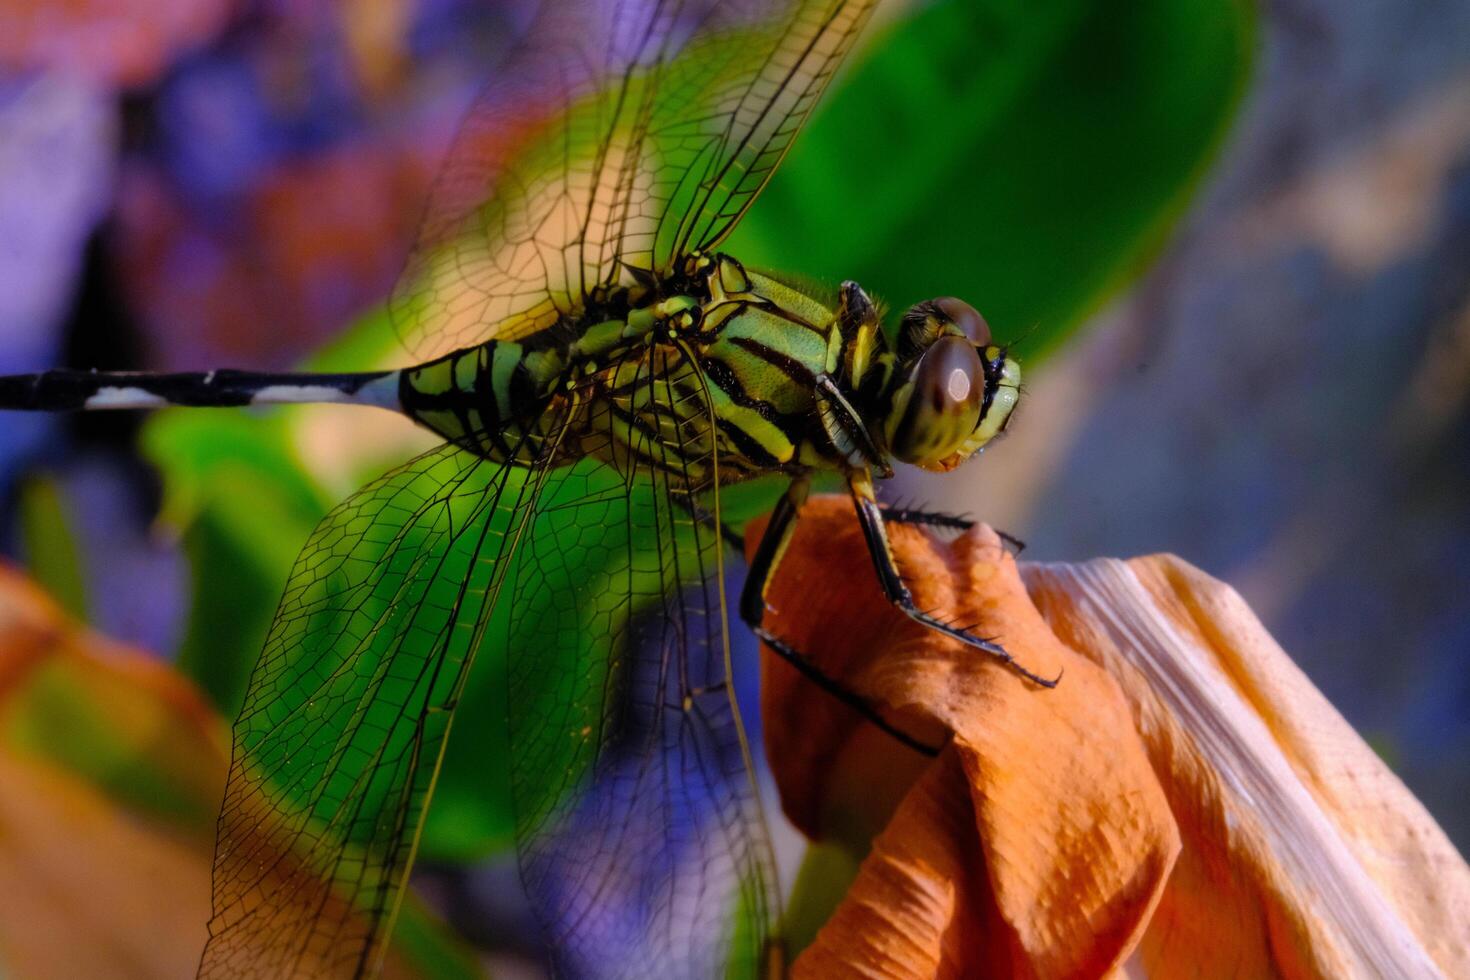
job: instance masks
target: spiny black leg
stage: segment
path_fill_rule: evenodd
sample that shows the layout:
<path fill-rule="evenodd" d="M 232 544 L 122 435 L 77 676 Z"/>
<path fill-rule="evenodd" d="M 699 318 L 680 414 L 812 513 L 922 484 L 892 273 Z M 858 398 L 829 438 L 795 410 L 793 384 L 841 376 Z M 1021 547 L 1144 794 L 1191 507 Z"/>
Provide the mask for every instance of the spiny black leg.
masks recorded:
<path fill-rule="evenodd" d="M 771 649 L 794 667 L 810 681 L 829 694 L 858 712 L 868 721 L 909 748 L 931 757 L 938 755 L 942 747 L 935 747 L 922 742 L 885 720 L 871 703 L 834 680 L 815 667 L 807 657 L 761 627 L 752 626 L 754 633 Z"/>
<path fill-rule="evenodd" d="M 772 575 L 779 564 L 794 529 L 800 508 L 805 501 L 809 490 L 809 479 L 803 477 L 793 481 L 774 507 L 751 562 L 740 600 L 740 613 L 743 620 L 755 630 L 760 631 L 763 620 L 765 607 L 765 593 Z"/>
<path fill-rule="evenodd" d="M 902 506 L 879 505 L 885 522 L 903 524 L 943 528 L 949 530 L 967 531 L 974 527 L 976 522 L 967 516 Z M 1003 530 L 994 529 L 997 536 L 1010 546 L 1016 556 L 1026 549 L 1025 541 Z"/>
<path fill-rule="evenodd" d="M 850 477 L 849 485 L 867 546 L 881 587 L 888 600 L 912 619 L 986 653 L 1000 661 L 1022 677 L 1046 688 L 1054 688 L 1062 675 L 1048 679 L 1034 673 L 1022 666 L 999 644 L 946 623 L 917 608 L 898 570 L 885 530 L 882 512 L 875 498 L 870 474 L 857 472 Z"/>
<path fill-rule="evenodd" d="M 763 626 L 766 589 L 785 552 L 809 489 L 809 479 L 799 477 L 790 486 L 775 507 L 752 559 L 740 602 L 740 615 L 758 638 L 820 688 L 857 711 L 883 731 L 910 747 L 930 755 L 937 754 L 937 750 L 914 739 L 887 722 L 872 704 L 821 671 L 807 656 L 775 636 Z"/>
<path fill-rule="evenodd" d="M 1014 556 L 1018 556 L 1024 551 L 1027 546 L 1025 541 L 1002 530 L 995 529 L 996 535 L 1012 547 Z"/>
<path fill-rule="evenodd" d="M 964 531 L 971 529 L 976 523 L 968 517 L 913 508 L 880 505 L 882 516 L 886 522 L 943 528 Z"/>

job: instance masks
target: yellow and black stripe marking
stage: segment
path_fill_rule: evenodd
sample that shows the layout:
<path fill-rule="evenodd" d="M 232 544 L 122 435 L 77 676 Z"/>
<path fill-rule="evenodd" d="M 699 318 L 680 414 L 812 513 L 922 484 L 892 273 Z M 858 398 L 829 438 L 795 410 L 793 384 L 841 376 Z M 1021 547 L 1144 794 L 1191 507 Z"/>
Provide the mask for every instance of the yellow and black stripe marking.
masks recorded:
<path fill-rule="evenodd" d="M 534 350 L 521 343 L 491 341 L 403 372 L 400 384 L 400 398 L 404 412 L 425 426 L 474 453 L 495 460 L 529 462 L 541 451 L 544 433 L 536 432 L 536 423 L 546 411 L 565 360 L 556 350 Z"/>
<path fill-rule="evenodd" d="M 546 448 L 537 422 L 559 398 L 575 396 L 580 403 L 571 423 L 582 431 L 580 446 L 618 466 L 620 459 L 678 472 L 681 480 L 703 481 L 711 450 L 718 449 L 722 481 L 735 481 L 760 473 L 849 466 L 875 452 L 865 432 L 848 437 L 839 428 L 863 424 L 846 400 L 823 395 L 821 380 L 835 373 L 865 382 L 887 375 L 876 309 L 853 283 L 844 287 L 845 320 L 790 286 L 751 272 L 724 256 L 704 266 L 709 296 L 654 296 L 621 319 L 602 320 L 578 331 L 565 345 L 554 346 L 535 336 L 522 342 L 489 342 L 404 372 L 401 397 L 405 411 L 423 424 L 469 450 L 492 459 L 530 461 Z"/>

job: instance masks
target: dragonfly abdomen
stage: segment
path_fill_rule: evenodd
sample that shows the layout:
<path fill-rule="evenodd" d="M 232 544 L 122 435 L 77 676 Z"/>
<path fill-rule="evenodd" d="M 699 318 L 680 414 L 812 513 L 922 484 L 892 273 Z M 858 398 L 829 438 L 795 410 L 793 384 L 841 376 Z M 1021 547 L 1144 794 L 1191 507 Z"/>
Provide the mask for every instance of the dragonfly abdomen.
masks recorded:
<path fill-rule="evenodd" d="M 397 379 L 393 372 L 384 371 L 344 374 L 267 373 L 226 369 L 164 374 L 58 369 L 39 373 L 0 377 L 0 409 L 37 411 L 127 410 L 178 406 L 203 407 L 241 407 L 253 405 L 307 403 L 346 403 L 397 409 Z"/>
<path fill-rule="evenodd" d="M 405 415 L 471 452 L 495 460 L 528 463 L 540 457 L 543 432 L 537 424 L 550 403 L 565 366 L 565 354 L 555 349 L 531 349 L 518 342 L 490 341 L 476 347 L 458 351 L 402 372 L 400 398 Z"/>

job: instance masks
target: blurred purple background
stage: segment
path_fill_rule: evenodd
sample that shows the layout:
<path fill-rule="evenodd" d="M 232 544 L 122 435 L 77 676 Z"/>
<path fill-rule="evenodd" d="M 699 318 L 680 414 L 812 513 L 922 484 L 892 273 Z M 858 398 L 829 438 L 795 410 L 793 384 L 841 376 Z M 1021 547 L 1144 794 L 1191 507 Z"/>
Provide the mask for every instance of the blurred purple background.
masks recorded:
<path fill-rule="evenodd" d="M 489 64 L 520 31 L 535 5 L 502 0 L 191 2 L 106 11 L 38 6 L 32 15 L 9 16 L 0 49 L 0 350 L 0 374 L 64 365 L 130 370 L 290 367 L 383 300 L 404 262 L 434 170 Z M 40 466 L 61 481 L 81 525 L 91 619 L 108 633 L 151 649 L 174 649 L 185 603 L 159 584 L 186 585 L 176 552 L 147 534 L 159 491 L 131 448 L 139 416 L 63 419 L 10 415 L 0 421 L 0 476 L 13 505 L 18 473 Z M 17 549 L 13 519 L 4 521 L 0 533 L 11 553 Z"/>

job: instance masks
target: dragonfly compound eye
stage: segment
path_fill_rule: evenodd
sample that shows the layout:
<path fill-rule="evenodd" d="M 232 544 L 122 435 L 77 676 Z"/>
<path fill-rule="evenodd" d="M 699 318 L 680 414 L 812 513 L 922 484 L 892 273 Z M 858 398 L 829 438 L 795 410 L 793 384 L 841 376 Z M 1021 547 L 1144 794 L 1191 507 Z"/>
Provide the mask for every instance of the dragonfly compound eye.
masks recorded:
<path fill-rule="evenodd" d="M 896 393 L 886 426 L 889 449 L 900 460 L 924 467 L 948 468 L 948 461 L 974 434 L 980 419 L 986 385 L 986 376 L 975 346 L 965 337 L 950 335 L 939 338 L 918 359 L 907 382 Z"/>
<path fill-rule="evenodd" d="M 991 344 L 991 330 L 982 315 L 969 304 L 955 297 L 940 297 L 917 304 L 909 309 L 902 319 L 899 336 L 898 355 L 905 361 L 927 351 L 933 343 L 941 337 L 963 335 L 976 347 L 983 348 Z"/>
<path fill-rule="evenodd" d="M 976 309 L 964 301 L 954 297 L 940 297 L 931 301 L 932 305 L 966 336 L 977 347 L 983 348 L 991 344 L 992 336 L 988 323 Z"/>

